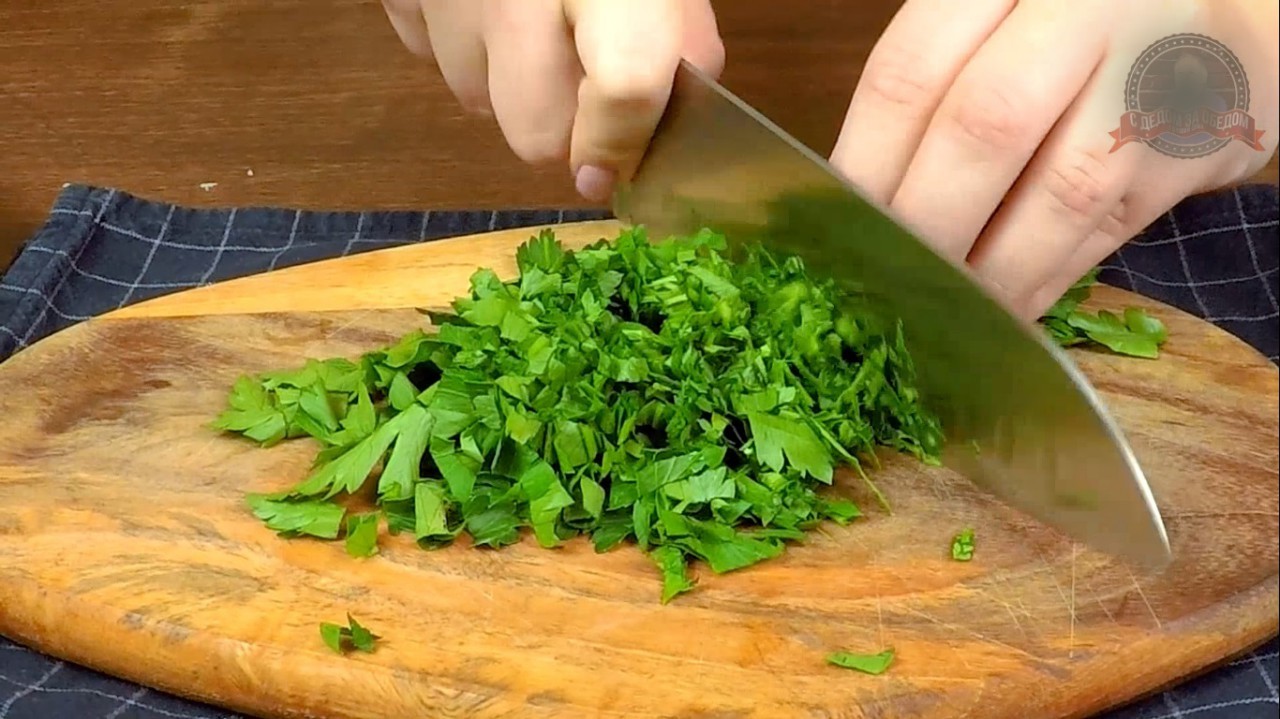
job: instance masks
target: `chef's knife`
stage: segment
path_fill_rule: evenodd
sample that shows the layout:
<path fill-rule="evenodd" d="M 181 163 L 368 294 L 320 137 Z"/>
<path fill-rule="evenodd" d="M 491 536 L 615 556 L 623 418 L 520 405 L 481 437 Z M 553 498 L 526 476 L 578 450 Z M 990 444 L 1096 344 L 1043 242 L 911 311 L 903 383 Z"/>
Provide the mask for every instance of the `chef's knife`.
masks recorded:
<path fill-rule="evenodd" d="M 868 200 L 822 159 L 686 61 L 679 67 L 668 106 L 635 177 L 615 195 L 614 210 L 620 220 L 645 227 L 654 239 L 708 228 L 725 234 L 731 246 L 759 242 L 772 250 L 799 256 L 811 272 L 822 273 L 848 289 L 864 293 L 891 316 L 900 318 L 917 371 L 922 400 L 941 420 L 948 439 L 944 462 L 1010 505 L 1092 547 L 1152 568 L 1162 567 L 1171 559 L 1166 530 L 1146 479 L 1123 435 L 1086 379 L 1040 328 L 1011 314 L 989 294 L 968 269 L 944 259 L 882 207 Z"/>

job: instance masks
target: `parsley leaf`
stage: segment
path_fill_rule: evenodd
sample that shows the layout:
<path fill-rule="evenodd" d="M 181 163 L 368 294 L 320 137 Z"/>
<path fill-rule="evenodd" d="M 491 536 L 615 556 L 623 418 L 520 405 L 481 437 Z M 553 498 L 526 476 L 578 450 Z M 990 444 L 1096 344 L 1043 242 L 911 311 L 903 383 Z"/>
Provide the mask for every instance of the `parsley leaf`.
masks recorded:
<path fill-rule="evenodd" d="M 304 500 L 300 501 L 274 498 L 269 496 L 256 494 L 247 496 L 247 501 L 254 515 L 263 520 L 267 527 L 285 536 L 295 536 L 306 535 L 323 538 L 332 539 L 338 536 L 345 513 L 345 509 L 339 505 L 326 501 L 318 500 Z"/>
<path fill-rule="evenodd" d="M 954 536 L 951 545 L 951 556 L 953 560 L 966 562 L 972 559 L 974 551 L 974 530 L 970 528 L 966 529 Z"/>
<path fill-rule="evenodd" d="M 784 466 L 784 457 L 796 469 L 824 482 L 831 482 L 833 469 L 830 453 L 813 432 L 802 420 L 772 415 L 761 412 L 749 412 L 747 416 L 751 432 L 759 458 L 764 464 L 775 471 L 781 471 Z"/>
<path fill-rule="evenodd" d="M 213 423 L 213 428 L 225 431 L 238 432 L 264 446 L 270 446 L 284 439 L 287 432 L 287 423 L 282 409 L 264 389 L 261 384 L 250 377 L 241 377 L 235 382 L 228 400 L 228 407 Z"/>
<path fill-rule="evenodd" d="M 336 653 L 345 654 L 352 649 L 371 654 L 375 649 L 376 642 L 381 638 L 370 631 L 348 614 L 347 618 L 348 622 L 346 626 L 326 622 L 320 624 L 320 633 L 323 643 Z"/>
<path fill-rule="evenodd" d="M 377 545 L 379 522 L 381 514 L 377 512 L 373 512 L 349 516 L 347 520 L 345 546 L 348 554 L 354 557 L 368 557 L 377 553 L 378 549 Z"/>
<path fill-rule="evenodd" d="M 1117 354 L 1153 359 L 1159 357 L 1159 348 L 1167 339 L 1167 329 L 1161 321 L 1137 307 L 1126 308 L 1121 317 L 1106 309 L 1091 313 L 1078 309 L 1080 304 L 1089 298 L 1091 285 L 1096 284 L 1098 272 L 1096 267 L 1078 281 L 1040 318 L 1040 323 L 1059 346 L 1068 347 L 1087 344 L 1104 347 Z"/>
<path fill-rule="evenodd" d="M 437 482 L 425 481 L 417 484 L 415 488 L 415 518 L 414 534 L 419 541 L 441 540 L 454 537 L 454 532 L 449 531 L 447 514 L 448 498 L 444 489 Z"/>
<path fill-rule="evenodd" d="M 662 573 L 663 585 L 661 596 L 661 603 L 665 604 L 671 601 L 678 594 L 689 591 L 694 588 L 694 583 L 688 578 L 686 560 L 681 550 L 674 546 L 668 545 L 656 549 L 649 555 L 657 565 Z"/>
<path fill-rule="evenodd" d="M 861 654 L 844 651 L 838 651 L 828 654 L 826 658 L 827 663 L 842 668 L 849 669 L 872 675 L 879 675 L 884 673 L 892 663 L 895 657 L 894 649 L 887 649 L 877 654 Z"/>
<path fill-rule="evenodd" d="M 414 403 L 407 406 L 399 416 L 404 418 L 403 426 L 397 434 L 393 446 L 379 480 L 378 493 L 385 500 L 405 499 L 412 496 L 414 483 L 419 479 L 420 463 L 429 441 L 434 419 L 422 405 Z"/>

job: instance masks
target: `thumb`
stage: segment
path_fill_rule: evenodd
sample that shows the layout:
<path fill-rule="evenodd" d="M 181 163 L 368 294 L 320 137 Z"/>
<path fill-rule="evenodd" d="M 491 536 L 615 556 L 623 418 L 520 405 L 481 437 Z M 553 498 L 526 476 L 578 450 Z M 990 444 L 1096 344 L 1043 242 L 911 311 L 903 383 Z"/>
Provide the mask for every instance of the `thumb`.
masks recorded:
<path fill-rule="evenodd" d="M 704 5 L 703 0 L 616 0 L 603 2 L 588 0 L 567 0 L 565 8 L 584 74 L 578 93 L 578 105 L 570 142 L 570 164 L 578 192 L 590 201 L 606 202 L 617 182 L 629 180 L 644 153 L 669 99 L 673 79 L 687 41 L 701 48 L 696 57 L 717 73 L 723 57 L 714 23 L 701 16 L 696 24 L 685 22 L 691 6 Z M 697 38 L 686 41 L 686 29 L 695 30 Z M 703 36 L 709 32 L 713 42 L 707 42 Z"/>

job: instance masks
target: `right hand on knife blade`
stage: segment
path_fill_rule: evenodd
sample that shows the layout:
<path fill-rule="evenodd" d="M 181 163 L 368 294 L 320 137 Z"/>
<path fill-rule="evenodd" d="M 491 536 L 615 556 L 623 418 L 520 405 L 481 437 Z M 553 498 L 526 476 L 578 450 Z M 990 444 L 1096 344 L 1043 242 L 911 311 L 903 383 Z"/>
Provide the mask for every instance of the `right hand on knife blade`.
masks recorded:
<path fill-rule="evenodd" d="M 718 76 L 724 64 L 724 52 L 710 0 L 383 0 L 384 8 L 403 43 L 417 55 L 434 58 L 448 86 L 468 110 L 493 114 L 514 154 L 530 164 L 569 163 L 578 192 L 591 201 L 607 201 L 617 181 L 628 179 L 640 161 L 667 103 L 676 68 L 682 56 L 711 76 Z"/>

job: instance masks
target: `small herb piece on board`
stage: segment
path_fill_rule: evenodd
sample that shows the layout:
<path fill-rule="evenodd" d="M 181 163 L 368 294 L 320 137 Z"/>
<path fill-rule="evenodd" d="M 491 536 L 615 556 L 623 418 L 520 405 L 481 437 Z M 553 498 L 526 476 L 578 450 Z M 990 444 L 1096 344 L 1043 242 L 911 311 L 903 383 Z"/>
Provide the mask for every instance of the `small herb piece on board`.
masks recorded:
<path fill-rule="evenodd" d="M 377 553 L 378 549 L 377 543 L 379 523 L 382 514 L 377 511 L 350 516 L 347 520 L 345 546 L 347 553 L 354 557 L 369 557 Z"/>
<path fill-rule="evenodd" d="M 1168 338 L 1165 328 L 1159 320 L 1148 315 L 1141 308 L 1126 308 L 1123 318 L 1107 310 L 1100 310 L 1095 316 L 1077 311 L 1072 313 L 1068 320 L 1070 325 L 1081 332 L 1089 339 L 1119 354 L 1148 358 L 1158 358 L 1159 346 Z"/>
<path fill-rule="evenodd" d="M 861 654 L 844 651 L 836 651 L 827 655 L 826 662 L 831 665 L 873 675 L 879 675 L 885 672 L 892 663 L 895 657 L 895 651 L 891 648 L 876 654 Z"/>
<path fill-rule="evenodd" d="M 320 625 L 320 634 L 325 644 L 336 653 L 344 654 L 353 649 L 361 652 L 370 653 L 374 651 L 376 642 L 381 638 L 368 630 L 348 614 L 348 626 L 343 626 L 327 622 Z"/>
<path fill-rule="evenodd" d="M 695 586 L 693 581 L 689 579 L 685 559 L 683 555 L 678 548 L 670 546 L 664 546 L 656 549 L 650 553 L 651 558 L 656 562 L 663 575 L 663 586 L 661 596 L 661 603 L 665 604 L 670 602 L 676 595 L 692 590 Z"/>
<path fill-rule="evenodd" d="M 377 513 L 352 516 L 346 522 L 348 552 L 361 557 L 375 552 L 381 516 L 392 533 L 411 533 L 423 548 L 438 547 L 466 534 L 473 546 L 497 548 L 514 543 L 527 531 L 543 547 L 554 547 L 575 536 L 588 536 L 599 552 L 630 542 L 649 555 L 662 579 L 661 602 L 694 589 L 687 565 L 696 560 L 721 574 L 776 557 L 827 519 L 844 525 L 862 516 L 859 506 L 831 489 L 837 467 L 852 467 L 877 492 L 861 466 L 884 447 L 937 465 L 944 436 L 938 421 L 922 407 L 902 326 L 874 315 L 860 299 L 808 274 L 801 260 L 750 248 L 730 261 L 725 238 L 711 231 L 651 243 L 642 229 L 627 229 L 615 239 L 570 252 L 546 230 L 516 250 L 517 278 L 505 281 L 486 268 L 472 274 L 470 292 L 452 302 L 452 311 L 428 313 L 433 325 L 353 361 L 334 358 L 238 381 L 216 426 L 261 443 L 310 435 L 320 446 L 310 475 L 270 500 L 277 525 L 311 527 L 302 518 L 320 514 L 312 535 L 336 537 L 344 521 L 341 500 L 375 482 Z"/>
<path fill-rule="evenodd" d="M 973 558 L 974 548 L 974 529 L 967 528 L 953 537 L 951 545 L 951 556 L 953 560 L 965 562 L 969 561 Z"/>
<path fill-rule="evenodd" d="M 1159 348 L 1167 339 L 1167 330 L 1161 321 L 1137 307 L 1126 308 L 1121 317 L 1105 309 L 1094 314 L 1079 310 L 1079 305 L 1089 297 L 1091 286 L 1095 284 L 1098 273 L 1096 267 L 1078 281 L 1039 319 L 1057 345 L 1067 347 L 1088 343 L 1104 347 L 1118 354 L 1146 358 L 1158 358 Z"/>

